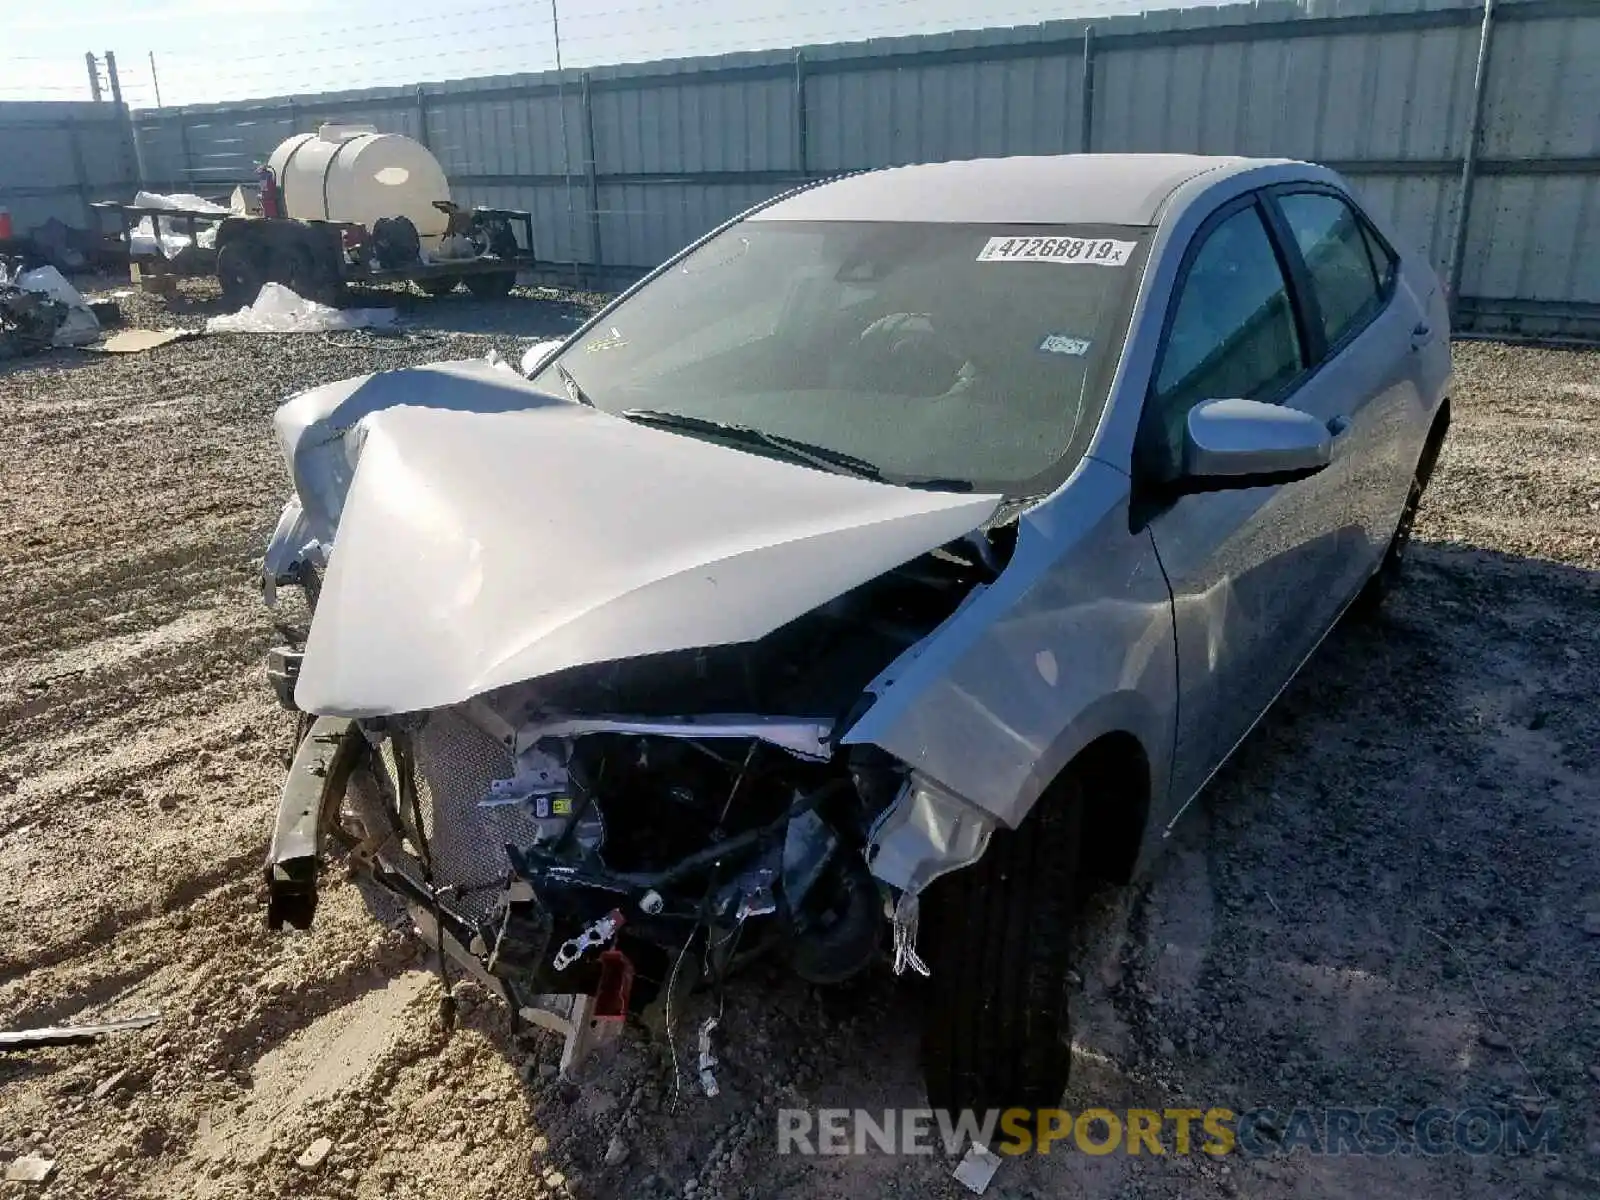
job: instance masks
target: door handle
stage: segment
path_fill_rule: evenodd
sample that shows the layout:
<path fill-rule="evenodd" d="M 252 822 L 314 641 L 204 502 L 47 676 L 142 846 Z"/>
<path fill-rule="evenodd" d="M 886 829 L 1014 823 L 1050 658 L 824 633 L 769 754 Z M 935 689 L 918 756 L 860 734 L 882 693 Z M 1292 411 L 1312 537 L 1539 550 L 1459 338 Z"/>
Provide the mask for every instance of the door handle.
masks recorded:
<path fill-rule="evenodd" d="M 1420 350 L 1423 345 L 1432 332 L 1430 324 L 1424 320 L 1415 325 L 1411 333 L 1411 346 L 1413 350 Z"/>

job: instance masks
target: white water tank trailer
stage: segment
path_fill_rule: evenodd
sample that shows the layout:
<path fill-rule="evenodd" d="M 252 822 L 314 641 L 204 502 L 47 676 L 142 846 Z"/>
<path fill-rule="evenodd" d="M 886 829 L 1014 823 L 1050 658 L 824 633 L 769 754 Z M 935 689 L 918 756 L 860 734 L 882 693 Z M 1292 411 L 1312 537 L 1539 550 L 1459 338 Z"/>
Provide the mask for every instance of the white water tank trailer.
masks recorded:
<path fill-rule="evenodd" d="M 292 136 L 277 147 L 267 163 L 277 187 L 280 214 L 291 219 L 356 223 L 371 229 L 380 218 L 406 217 L 415 227 L 425 252 L 434 253 L 446 232 L 449 218 L 435 203 L 451 199 L 448 183 L 441 165 L 424 145 L 403 135 L 379 133 L 373 126 L 325 124 L 314 133 Z"/>

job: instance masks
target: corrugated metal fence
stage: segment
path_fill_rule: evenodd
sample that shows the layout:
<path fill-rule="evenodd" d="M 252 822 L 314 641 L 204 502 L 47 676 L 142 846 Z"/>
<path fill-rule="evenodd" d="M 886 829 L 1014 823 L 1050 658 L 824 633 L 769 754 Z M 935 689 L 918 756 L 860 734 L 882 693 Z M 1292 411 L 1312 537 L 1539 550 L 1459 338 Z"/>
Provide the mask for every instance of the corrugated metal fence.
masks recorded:
<path fill-rule="evenodd" d="M 683 60 L 135 113 L 147 178 L 169 187 L 220 188 L 246 178 L 281 138 L 328 120 L 365 123 L 425 140 L 445 166 L 458 200 L 532 210 L 542 258 L 583 264 L 590 277 L 638 273 L 733 213 L 797 182 L 846 170 L 921 161 L 1012 154 L 1134 150 L 1282 155 L 1328 162 L 1346 172 L 1373 208 L 1448 275 L 1467 159 L 1470 211 L 1461 245 L 1461 317 L 1477 327 L 1600 333 L 1600 0 L 1501 0 L 1494 6 L 1478 121 L 1474 120 L 1484 0 L 1290 0 L 1266 3 Z"/>
<path fill-rule="evenodd" d="M 93 229 L 95 222 L 87 204 L 99 199 L 130 199 L 138 178 L 125 108 L 108 102 L 0 102 L 0 207 L 9 211 L 18 232 L 29 230 L 54 217 L 70 225 Z"/>

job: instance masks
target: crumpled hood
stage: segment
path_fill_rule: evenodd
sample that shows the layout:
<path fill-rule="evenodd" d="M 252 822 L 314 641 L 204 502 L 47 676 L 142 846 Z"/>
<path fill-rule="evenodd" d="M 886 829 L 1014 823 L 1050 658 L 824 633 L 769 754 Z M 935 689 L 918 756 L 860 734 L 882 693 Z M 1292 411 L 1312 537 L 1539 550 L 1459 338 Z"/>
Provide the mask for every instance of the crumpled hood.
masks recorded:
<path fill-rule="evenodd" d="M 478 359 L 448 361 L 362 375 L 314 387 L 290 398 L 274 413 L 273 426 L 303 509 L 306 534 L 328 546 L 332 543 L 359 456 L 365 419 L 376 412 L 399 406 L 414 405 L 453 411 L 502 412 L 570 402 L 537 389 L 502 360 Z"/>
<path fill-rule="evenodd" d="M 338 519 L 338 537 L 316 609 L 296 690 L 297 705 L 313 713 L 365 716 L 424 710 L 458 703 L 485 691 L 583 664 L 755 639 L 883 572 L 978 527 L 995 512 L 1001 498 L 916 490 L 819 471 L 642 426 L 566 401 L 510 412 L 443 411 L 456 405 L 390 408 L 364 416 L 364 440 Z"/>

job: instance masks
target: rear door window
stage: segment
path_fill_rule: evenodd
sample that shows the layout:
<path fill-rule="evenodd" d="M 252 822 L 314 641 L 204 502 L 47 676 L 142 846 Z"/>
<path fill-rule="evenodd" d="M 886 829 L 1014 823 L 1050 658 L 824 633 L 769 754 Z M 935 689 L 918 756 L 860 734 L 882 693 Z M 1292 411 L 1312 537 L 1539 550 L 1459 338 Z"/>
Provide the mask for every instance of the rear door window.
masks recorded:
<path fill-rule="evenodd" d="M 1276 200 L 1304 262 L 1321 316 L 1322 332 L 1331 347 L 1370 321 L 1381 306 L 1392 266 L 1387 259 L 1375 266 L 1372 242 L 1360 218 L 1347 202 L 1331 193 L 1281 193 Z"/>

